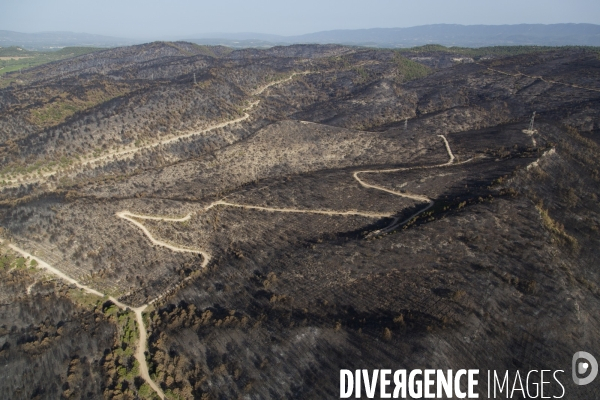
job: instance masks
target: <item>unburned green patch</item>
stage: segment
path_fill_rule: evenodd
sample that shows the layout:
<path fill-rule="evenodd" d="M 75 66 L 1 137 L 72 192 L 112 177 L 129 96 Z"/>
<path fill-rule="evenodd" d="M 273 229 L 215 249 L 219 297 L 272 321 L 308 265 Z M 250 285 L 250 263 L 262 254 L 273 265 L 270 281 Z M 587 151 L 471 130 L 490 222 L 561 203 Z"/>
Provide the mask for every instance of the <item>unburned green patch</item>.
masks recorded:
<path fill-rule="evenodd" d="M 400 55 L 396 54 L 395 60 L 398 67 L 400 81 L 404 82 L 422 78 L 432 73 L 431 68 L 424 65 L 411 60 Z"/>
<path fill-rule="evenodd" d="M 76 113 L 86 110 L 126 94 L 130 91 L 123 88 L 105 86 L 100 88 L 95 88 L 86 90 L 85 94 L 79 98 L 71 96 L 67 93 L 62 93 L 57 96 L 50 102 L 30 111 L 29 119 L 34 124 L 43 127 L 55 126 L 63 122 Z"/>

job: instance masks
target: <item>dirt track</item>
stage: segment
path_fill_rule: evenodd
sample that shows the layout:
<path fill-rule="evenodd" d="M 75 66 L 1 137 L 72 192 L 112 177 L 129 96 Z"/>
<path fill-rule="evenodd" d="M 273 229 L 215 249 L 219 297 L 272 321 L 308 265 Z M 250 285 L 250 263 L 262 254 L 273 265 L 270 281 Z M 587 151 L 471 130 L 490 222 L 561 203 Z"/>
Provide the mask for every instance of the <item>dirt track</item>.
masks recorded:
<path fill-rule="evenodd" d="M 49 264 L 26 251 L 18 247 L 11 243 L 7 243 L 9 248 L 27 258 L 34 260 L 38 263 L 37 267 L 46 270 L 81 289 L 86 293 L 101 297 L 106 298 L 123 310 L 130 309 L 134 312 L 138 326 L 139 335 L 138 342 L 134 356 L 140 365 L 140 375 L 153 389 L 163 400 L 165 396 L 161 389 L 154 382 L 150 377 L 146 360 L 144 354 L 147 348 L 147 335 L 142 316 L 143 311 L 152 303 L 145 304 L 137 308 L 129 307 L 112 296 L 108 296 L 88 286 L 80 284 L 80 283 Z M 0 243 L 5 243 L 1 239 Z"/>
<path fill-rule="evenodd" d="M 159 296 L 148 303 L 136 308 L 130 307 L 113 297 L 104 294 L 88 286 L 82 284 L 49 264 L 26 251 L 8 242 L 8 247 L 25 257 L 36 261 L 39 267 L 46 270 L 90 294 L 109 299 L 121 309 L 131 309 L 135 314 L 140 334 L 136 348 L 135 357 L 140 366 L 140 375 L 155 391 L 163 400 L 165 396 L 161 389 L 150 377 L 144 352 L 147 348 L 147 335 L 142 314 L 145 309 L 164 295 Z M 368 174 L 393 172 L 443 167 L 465 163 L 471 160 L 467 160 L 460 163 L 455 163 L 455 157 L 445 136 L 439 135 L 444 142 L 449 159 L 446 163 L 437 165 L 417 167 L 379 170 L 364 170 L 355 172 L 353 176 L 363 187 L 372 189 L 381 190 L 394 195 L 428 203 L 426 207 L 415 213 L 405 220 L 400 222 L 397 216 L 388 227 L 380 231 L 371 233 L 375 235 L 393 230 L 409 221 L 433 206 L 433 200 L 423 195 L 399 192 L 368 183 L 359 177 L 360 174 Z M 190 220 L 191 214 L 179 218 L 173 217 L 156 216 L 135 214 L 125 210 L 116 214 L 117 217 L 128 221 L 140 229 L 153 245 L 164 247 L 176 252 L 184 252 L 200 254 L 204 257 L 200 268 L 206 267 L 210 261 L 211 257 L 206 251 L 181 247 L 156 239 L 139 220 L 151 220 L 160 221 L 183 222 Z M 253 209 L 272 212 L 336 215 L 355 215 L 376 218 L 392 217 L 392 214 L 375 213 L 352 210 L 339 211 L 329 210 L 315 210 L 284 208 L 276 208 L 256 206 L 244 204 L 230 203 L 222 200 L 218 200 L 205 207 L 204 212 L 214 207 L 219 206 Z M 178 285 L 179 286 L 192 277 L 190 276 Z M 261 92 L 266 89 L 262 87 Z"/>
<path fill-rule="evenodd" d="M 404 221 L 400 222 L 397 216 L 390 225 L 384 229 L 373 233 L 374 235 L 391 231 L 404 224 L 432 207 L 434 203 L 432 199 L 422 195 L 394 191 L 381 186 L 374 185 L 367 183 L 360 178 L 359 174 L 394 172 L 403 171 L 443 167 L 454 164 L 455 157 L 446 138 L 442 135 L 438 135 L 444 142 L 450 160 L 445 163 L 431 166 L 377 170 L 365 170 L 354 172 L 353 177 L 364 187 L 379 190 L 401 197 L 407 198 L 421 202 L 428 202 L 427 206 L 412 215 Z M 339 211 L 331 210 L 319 210 L 265 207 L 252 205 L 226 202 L 222 200 L 218 200 L 205 207 L 203 211 L 205 212 L 212 208 L 220 205 L 228 207 L 233 207 L 245 209 L 252 209 L 273 212 L 332 215 L 354 215 L 375 218 L 381 218 L 392 217 L 392 213 L 375 213 L 352 210 Z M 168 248 L 173 251 L 182 252 L 190 252 L 204 255 L 204 261 L 202 267 L 206 266 L 210 259 L 210 255 L 202 250 L 179 247 L 165 242 L 160 241 L 154 238 L 144 225 L 134 219 L 160 220 L 176 222 L 183 222 L 191 219 L 191 213 L 181 218 L 139 215 L 126 211 L 122 211 L 116 214 L 120 218 L 126 219 L 141 229 L 153 244 Z M 471 159 L 460 163 L 461 164 L 471 161 Z"/>
<path fill-rule="evenodd" d="M 579 89 L 587 90 L 591 91 L 600 92 L 600 89 L 591 88 L 562 82 L 545 79 L 544 77 L 540 76 L 534 76 L 525 74 L 520 72 L 514 73 L 514 74 L 488 67 L 478 63 L 477 64 L 486 68 L 486 69 L 496 73 L 514 77 L 521 77 L 519 76 L 525 77 L 536 80 L 538 79 L 542 81 L 547 83 L 552 84 L 567 86 Z"/>
<path fill-rule="evenodd" d="M 190 132 L 157 141 L 143 146 L 126 148 L 121 150 L 114 151 L 95 158 L 82 161 L 77 165 L 80 167 L 86 164 L 99 166 L 103 162 L 108 160 L 115 161 L 130 157 L 134 154 L 147 149 L 152 149 L 162 145 L 173 143 L 190 137 L 206 133 L 215 129 L 222 128 L 242 122 L 246 120 L 250 117 L 249 111 L 260 103 L 260 100 L 256 100 L 244 109 L 244 115 L 238 118 L 213 125 L 199 131 Z M 23 184 L 31 184 L 45 181 L 46 178 L 53 176 L 60 171 L 60 168 L 52 171 L 43 173 L 39 178 L 24 180 L 20 182 L 16 182 L 3 186 L 3 188 L 9 188 L 18 187 Z M 252 94 L 253 97 L 261 94 L 270 87 L 289 81 L 296 75 L 306 75 L 311 72 L 294 72 L 287 78 L 277 81 L 271 82 L 255 90 Z"/>

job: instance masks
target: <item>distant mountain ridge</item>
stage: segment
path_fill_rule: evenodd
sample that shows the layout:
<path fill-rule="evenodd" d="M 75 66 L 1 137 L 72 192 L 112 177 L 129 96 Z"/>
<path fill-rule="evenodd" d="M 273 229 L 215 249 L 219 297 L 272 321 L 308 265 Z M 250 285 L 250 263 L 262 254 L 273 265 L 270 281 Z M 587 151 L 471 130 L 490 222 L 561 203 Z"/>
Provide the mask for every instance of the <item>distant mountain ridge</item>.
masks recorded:
<path fill-rule="evenodd" d="M 539 24 L 501 25 L 456 25 L 438 24 L 412 27 L 408 28 L 380 28 L 360 30 L 340 30 L 315 33 L 301 36 L 295 39 L 321 43 L 328 42 L 338 42 L 371 43 L 391 45 L 399 45 L 403 47 L 435 43 L 447 46 L 455 46 L 476 47 L 494 45 L 544 45 L 551 46 L 574 45 L 583 45 L 596 46 L 600 45 L 600 25 L 586 24 L 561 24 L 545 25 Z"/>
<path fill-rule="evenodd" d="M 319 32 L 295 36 L 280 36 L 255 33 L 221 34 L 211 34 L 197 35 L 196 39 L 206 44 L 234 44 L 238 41 L 242 44 L 249 42 L 264 44 L 318 43 L 323 44 L 330 43 L 377 46 L 382 47 L 411 47 L 434 43 L 449 46 L 475 47 L 505 45 L 529 45 L 552 46 L 578 45 L 585 46 L 600 46 L 600 25 L 590 24 L 576 24 L 567 23 L 550 25 L 536 24 L 500 25 L 467 25 L 445 24 L 427 25 L 404 28 L 380 28 L 349 30 L 336 30 Z"/>
<path fill-rule="evenodd" d="M 74 46 L 109 47 L 114 47 L 135 44 L 137 41 L 129 39 L 83 33 L 65 32 L 51 32 L 29 33 L 24 33 L 4 30 L 0 30 L 0 47 L 20 46 L 25 48 L 38 50 Z"/>
<path fill-rule="evenodd" d="M 154 40 L 186 40 L 200 44 L 215 45 L 223 45 L 233 47 L 266 47 L 302 43 L 358 45 L 393 48 L 404 48 L 436 43 L 447 46 L 473 47 L 523 45 L 556 46 L 576 45 L 583 46 L 600 46 L 600 25 L 588 24 L 562 23 L 564 24 L 472 25 L 440 24 L 419 26 L 404 28 L 381 28 L 325 31 L 293 36 L 285 36 L 252 32 L 232 33 L 206 33 L 182 37 L 154 38 L 147 40 L 137 40 L 82 33 L 64 32 L 23 33 L 0 30 L 0 47 L 19 46 L 30 49 L 45 49 L 55 47 L 78 46 L 113 47 L 137 44 Z"/>

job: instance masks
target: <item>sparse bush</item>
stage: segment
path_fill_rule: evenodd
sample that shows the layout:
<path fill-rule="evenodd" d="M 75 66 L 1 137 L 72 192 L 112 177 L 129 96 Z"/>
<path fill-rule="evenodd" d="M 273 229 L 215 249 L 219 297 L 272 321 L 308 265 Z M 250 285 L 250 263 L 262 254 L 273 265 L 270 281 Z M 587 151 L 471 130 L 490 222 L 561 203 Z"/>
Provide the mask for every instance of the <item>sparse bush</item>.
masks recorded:
<path fill-rule="evenodd" d="M 560 241 L 570 246 L 573 250 L 577 251 L 579 248 L 579 244 L 576 238 L 568 234 L 565 230 L 563 225 L 556 221 L 551 217 L 546 209 L 545 210 L 540 202 L 536 207 L 542 219 L 544 226 Z"/>
<path fill-rule="evenodd" d="M 467 293 L 463 290 L 456 290 L 458 291 L 454 291 L 452 295 L 452 300 L 457 301 L 457 302 L 461 300 L 466 294 Z"/>
<path fill-rule="evenodd" d="M 382 335 L 384 340 L 391 340 L 392 336 L 392 333 L 390 329 L 386 327 L 384 330 Z"/>

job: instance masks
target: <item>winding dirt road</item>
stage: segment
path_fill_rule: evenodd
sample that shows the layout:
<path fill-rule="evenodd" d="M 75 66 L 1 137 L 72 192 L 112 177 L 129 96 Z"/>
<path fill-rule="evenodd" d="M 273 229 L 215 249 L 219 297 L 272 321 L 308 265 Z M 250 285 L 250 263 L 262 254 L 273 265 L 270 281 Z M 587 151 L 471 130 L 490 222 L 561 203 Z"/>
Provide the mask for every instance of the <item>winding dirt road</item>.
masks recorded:
<path fill-rule="evenodd" d="M 455 163 L 455 157 L 445 136 L 437 135 L 443 140 L 449 159 L 446 163 L 428 166 L 388 169 L 382 170 L 365 170 L 354 172 L 353 177 L 364 187 L 383 191 L 397 196 L 428 203 L 428 205 L 401 222 L 399 217 L 394 218 L 390 225 L 384 229 L 372 232 L 371 236 L 391 231 L 403 225 L 427 210 L 433 206 L 434 201 L 426 196 L 415 194 L 399 192 L 380 186 L 367 183 L 359 177 L 359 174 L 374 174 L 423 169 L 436 168 L 461 164 L 471 161 L 470 159 L 460 163 Z M 212 208 L 220 205 L 230 207 L 259 210 L 273 212 L 331 215 L 353 215 L 374 218 L 388 218 L 393 216 L 393 213 L 380 213 L 366 212 L 354 210 L 341 211 L 329 210 L 319 210 L 267 207 L 236 203 L 232 203 L 222 200 L 218 200 L 205 207 L 202 212 L 206 212 Z M 204 255 L 204 261 L 202 267 L 207 265 L 210 259 L 210 255 L 206 252 L 202 250 L 179 247 L 159 240 L 153 237 L 144 225 L 135 219 L 158 220 L 177 222 L 183 222 L 189 220 L 193 214 L 189 214 L 184 217 L 180 218 L 153 216 L 134 214 L 128 211 L 122 211 L 117 213 L 117 217 L 125 219 L 129 221 L 139 228 L 148 238 L 153 244 L 164 247 L 177 252 L 190 252 Z"/>
<path fill-rule="evenodd" d="M 222 128 L 242 122 L 250 118 L 249 111 L 260 103 L 260 100 L 256 100 L 243 109 L 244 115 L 238 118 L 212 125 L 202 130 L 189 132 L 180 135 L 162 139 L 149 144 L 137 147 L 131 147 L 111 152 L 94 158 L 81 161 L 76 164 L 77 168 L 87 164 L 96 166 L 107 160 L 116 161 L 127 158 L 143 150 L 150 149 L 176 142 L 193 136 L 207 133 L 218 128 Z M 24 180 L 20 182 L 13 182 L 2 187 L 9 188 L 18 187 L 23 184 L 32 184 L 44 181 L 45 179 L 55 175 L 63 169 L 58 167 L 57 169 L 43 173 L 36 178 Z M 302 72 L 293 72 L 289 77 L 266 84 L 252 92 L 251 96 L 256 96 L 261 94 L 269 88 L 292 80 L 297 75 L 306 75 L 314 72 L 307 71 Z"/>
<path fill-rule="evenodd" d="M 122 309 L 131 309 L 135 315 L 139 333 L 139 337 L 134 356 L 139 363 L 140 375 L 163 400 L 165 396 L 161 389 L 150 377 L 145 355 L 147 348 L 147 332 L 143 320 L 143 312 L 150 305 L 165 295 L 163 294 L 157 297 L 148 303 L 136 308 L 130 307 L 111 296 L 106 295 L 88 286 L 84 285 L 37 257 L 11 243 L 6 243 L 9 248 L 27 258 L 34 260 L 38 263 L 38 267 L 43 269 L 90 294 L 106 298 Z M 375 235 L 388 232 L 395 229 L 413 219 L 433 206 L 434 201 L 426 196 L 416 194 L 399 192 L 380 186 L 365 182 L 359 175 L 368 174 L 377 174 L 410 170 L 435 168 L 461 164 L 472 161 L 468 160 L 455 164 L 455 157 L 445 136 L 438 135 L 444 142 L 449 159 L 446 163 L 429 166 L 401 168 L 378 170 L 363 170 L 354 172 L 353 176 L 362 187 L 379 190 L 398 196 L 411 199 L 420 202 L 427 202 L 427 206 L 416 212 L 402 222 L 396 216 L 388 227 L 371 234 Z M 164 247 L 172 251 L 199 254 L 204 258 L 200 268 L 205 268 L 211 260 L 210 254 L 204 250 L 180 247 L 157 239 L 150 232 L 139 220 L 146 220 L 180 222 L 191 220 L 192 213 L 180 218 L 137 214 L 125 210 L 115 214 L 119 218 L 124 219 L 140 229 L 153 245 Z M 273 212 L 336 215 L 354 215 L 375 218 L 382 218 L 393 217 L 392 213 L 377 213 L 352 210 L 341 211 L 329 210 L 315 210 L 265 207 L 227 202 L 223 200 L 218 200 L 206 206 L 203 210 L 203 213 L 217 206 L 251 209 Z M 193 276 L 189 276 L 177 285 L 178 287 Z M 267 87 L 263 87 L 256 93 L 262 93 Z M 0 243 L 5 243 L 1 238 Z"/>
<path fill-rule="evenodd" d="M 74 285 L 78 288 L 82 289 L 86 293 L 108 299 L 121 309 L 125 310 L 129 309 L 133 311 L 136 317 L 136 321 L 138 326 L 139 336 L 134 357 L 138 361 L 140 370 L 140 375 L 153 389 L 163 400 L 165 396 L 164 393 L 156 383 L 150 377 L 145 355 L 147 348 L 147 334 L 143 320 L 142 313 L 152 302 L 156 301 L 156 299 L 149 303 L 136 308 L 130 307 L 121 302 L 112 296 L 108 296 L 88 286 L 81 284 L 77 281 L 39 258 L 11 243 L 7 243 L 7 247 L 27 258 L 34 260 L 38 263 L 37 267 L 46 270 L 56 276 L 69 283 Z M 0 243 L 6 244 L 5 240 L 0 239 Z"/>
<path fill-rule="evenodd" d="M 147 348 L 147 332 L 143 320 L 143 312 L 150 303 L 137 308 L 132 308 L 135 314 L 139 333 L 139 339 L 134 356 L 139 363 L 140 375 L 158 395 L 162 399 L 166 398 L 162 390 L 151 378 L 149 374 L 148 366 L 145 355 Z"/>
<path fill-rule="evenodd" d="M 292 213 L 317 214 L 334 216 L 337 215 L 352 215 L 377 218 L 389 217 L 393 214 L 387 213 L 378 213 L 364 212 L 353 210 L 345 211 L 323 210 L 298 209 L 286 208 L 276 208 L 242 204 L 231 203 L 223 201 L 218 201 L 213 203 L 210 207 L 217 205 L 222 205 L 230 207 L 249 209 L 253 209 L 273 212 Z"/>
<path fill-rule="evenodd" d="M 443 167 L 465 163 L 472 160 L 467 160 L 460 163 L 455 163 L 455 157 L 445 136 L 438 135 L 444 142 L 449 159 L 446 163 L 430 166 L 401 168 L 380 170 L 365 170 L 354 172 L 353 177 L 364 187 L 379 190 L 401 197 L 407 198 L 421 202 L 425 202 L 429 204 L 401 222 L 398 216 L 385 228 L 370 234 L 375 235 L 391 231 L 406 223 L 426 211 L 434 205 L 434 201 L 426 196 L 415 194 L 398 192 L 384 187 L 367 183 L 359 177 L 359 174 L 383 173 Z M 125 210 L 117 213 L 117 217 L 124 219 L 135 225 L 154 245 L 164 247 L 175 252 L 185 252 L 199 254 L 203 256 L 202 268 L 206 267 L 210 261 L 211 257 L 209 253 L 203 250 L 180 247 L 155 238 L 139 220 L 155 220 L 175 222 L 184 222 L 191 219 L 192 213 L 180 218 L 135 214 Z M 248 209 L 253 209 L 272 212 L 335 215 L 355 215 L 375 218 L 392 217 L 392 213 L 374 213 L 351 210 L 347 211 L 317 210 L 266 207 L 235 203 L 218 200 L 206 206 L 203 210 L 203 213 L 219 205 L 229 207 Z M 140 363 L 140 372 L 142 376 L 160 396 L 165 396 L 149 377 L 147 366 L 144 353 L 147 345 L 146 333 L 145 329 L 140 329 L 140 343 L 137 348 L 136 358 Z M 139 326 L 143 328 L 142 312 L 148 305 L 134 309 Z M 80 285 L 74 280 L 61 273 L 65 278 L 83 288 L 88 288 Z M 149 304 L 157 300 L 163 296 L 159 296 Z M 121 304 L 112 298 L 115 304 Z M 257 93 L 263 93 L 264 88 Z M 53 268 L 53 271 L 61 272 Z M 95 293 L 100 293 L 90 289 Z"/>
<path fill-rule="evenodd" d="M 116 214 L 117 216 L 130 222 L 142 230 L 142 231 L 154 245 L 165 247 L 175 252 L 185 252 L 199 254 L 203 255 L 203 262 L 201 266 L 203 268 L 210 262 L 210 255 L 204 251 L 200 250 L 178 247 L 154 238 L 144 225 L 135 219 L 158 220 L 176 222 L 183 222 L 189 220 L 191 217 L 191 213 L 182 218 L 159 217 L 134 214 L 127 211 L 122 211 Z"/>
<path fill-rule="evenodd" d="M 123 310 L 129 309 L 134 312 L 139 333 L 139 337 L 134 356 L 139 363 L 140 375 L 152 388 L 161 399 L 165 398 L 163 391 L 150 377 L 145 354 L 147 347 L 147 332 L 143 320 L 143 312 L 150 305 L 161 298 L 164 294 L 159 296 L 148 303 L 136 308 L 128 306 L 115 298 L 102 293 L 86 285 L 82 284 L 41 259 L 11 243 L 7 243 L 9 248 L 27 258 L 34 260 L 38 263 L 37 267 L 45 270 L 89 294 L 108 299 Z M 194 253 L 203 255 L 202 269 L 210 262 L 210 255 L 204 251 L 177 247 L 156 239 L 152 236 L 145 226 L 134 219 L 160 220 L 182 222 L 190 219 L 191 215 L 181 218 L 175 218 L 139 215 L 133 214 L 123 210 L 117 216 L 130 222 L 142 230 L 153 244 L 165 247 L 173 251 Z M 170 143 L 195 135 L 204 133 L 246 120 L 251 116 L 246 112 L 243 117 L 211 126 L 203 130 L 165 139 L 145 146 L 123 150 L 104 155 L 91 160 L 85 161 L 93 164 L 111 158 L 128 156 L 132 153 Z M 296 75 L 304 75 L 311 72 L 294 72 L 287 78 L 269 83 L 254 91 L 252 95 L 259 95 L 272 86 L 289 81 Z M 57 173 L 57 170 L 43 174 L 41 178 L 5 186 L 6 187 L 17 186 L 23 183 L 34 183 Z M 256 100 L 243 111 L 247 111 L 259 104 L 260 100 Z M 185 279 L 177 285 L 179 286 L 192 277 L 191 276 Z M 217 201 L 213 206 L 226 203 Z M 27 288 L 28 295 L 33 285 Z M 5 244 L 4 240 L 0 239 L 0 244 Z"/>
<path fill-rule="evenodd" d="M 401 197 L 407 198 L 421 202 L 425 202 L 429 203 L 426 207 L 415 213 L 405 220 L 399 223 L 399 219 L 397 216 L 388 227 L 378 233 L 388 232 L 404 224 L 429 209 L 435 202 L 431 199 L 422 195 L 399 192 L 380 186 L 367 183 L 360 178 L 358 174 L 378 173 L 383 173 L 443 167 L 455 164 L 455 157 L 445 136 L 438 135 L 444 142 L 449 159 L 446 163 L 428 166 L 400 168 L 380 170 L 365 170 L 354 172 L 353 177 L 364 187 L 379 190 Z M 219 205 L 230 207 L 246 209 L 252 209 L 271 212 L 317 214 L 334 216 L 341 215 L 353 215 L 374 218 L 388 218 L 393 216 L 393 213 L 382 213 L 366 212 L 354 210 L 339 211 L 333 210 L 318 210 L 268 207 L 245 204 L 227 202 L 223 200 L 219 200 L 209 204 L 201 212 L 205 212 Z M 140 229 L 154 245 L 161 246 L 177 252 L 189 252 L 203 255 L 204 260 L 202 267 L 206 266 L 210 260 L 210 255 L 206 252 L 202 250 L 179 247 L 169 243 L 161 241 L 153 237 L 144 225 L 136 220 L 137 219 L 170 221 L 173 222 L 182 222 L 190 220 L 192 213 L 180 218 L 142 215 L 132 213 L 128 211 L 122 211 L 115 214 L 120 218 L 124 219 L 132 223 Z M 462 164 L 472 160 L 467 160 L 458 164 Z"/>
<path fill-rule="evenodd" d="M 116 299 L 79 282 L 37 257 L 9 242 L 0 239 L 0 243 L 6 244 L 12 250 L 38 263 L 37 267 L 43 269 L 89 294 L 108 299 L 121 309 L 129 309 L 134 312 L 139 333 L 139 337 L 134 356 L 139 363 L 140 375 L 157 394 L 162 399 L 166 398 L 163 391 L 150 377 L 145 355 L 147 348 L 147 333 L 143 318 L 143 312 L 153 303 L 165 295 L 160 295 L 148 303 L 136 308 L 130 307 Z M 371 233 L 369 237 L 389 232 L 407 223 L 428 210 L 434 205 L 433 199 L 423 195 L 392 190 L 381 186 L 365 182 L 365 175 L 434 168 L 463 164 L 472 160 L 455 163 L 455 157 L 445 136 L 438 135 L 444 142 L 449 159 L 446 163 L 428 166 L 375 170 L 361 170 L 353 173 L 353 177 L 364 188 L 379 190 L 397 196 L 428 204 L 400 222 L 400 217 L 395 217 L 387 227 Z M 126 210 L 115 214 L 119 218 L 124 219 L 140 229 L 153 245 L 164 247 L 172 251 L 200 254 L 204 258 L 200 267 L 205 268 L 212 258 L 208 252 L 198 249 L 185 248 L 159 240 L 153 236 L 140 220 L 183 222 L 190 220 L 192 213 L 180 218 L 135 214 Z M 202 130 L 164 139 L 140 147 L 123 149 L 81 163 L 97 164 L 109 159 L 116 159 L 128 157 L 132 154 L 143 150 L 153 148 L 244 121 L 250 117 L 249 111 L 260 103 L 259 99 L 244 109 L 244 115 L 238 118 L 213 125 Z M 205 207 L 203 213 L 216 206 L 221 206 L 275 212 L 332 215 L 353 215 L 374 218 L 391 218 L 393 213 L 378 213 L 353 210 L 340 211 L 330 210 L 316 210 L 266 207 L 234 203 L 218 200 Z M 548 80 L 540 76 L 532 76 L 521 73 L 513 74 L 481 65 L 493 72 L 515 77 L 521 76 L 533 79 L 539 79 L 550 84 L 558 84 L 591 91 L 600 92 L 600 89 L 588 88 L 577 85 Z M 255 90 L 251 95 L 256 96 L 261 94 L 270 87 L 292 80 L 294 76 L 311 74 L 307 72 L 295 72 L 285 79 L 269 83 Z M 34 183 L 56 174 L 59 170 L 44 173 L 40 178 L 5 186 L 6 187 L 17 186 L 23 183 Z M 190 276 L 179 283 L 178 287 L 192 277 Z M 28 294 L 36 282 L 27 288 Z"/>
<path fill-rule="evenodd" d="M 368 236 L 370 237 L 389 232 L 405 224 L 419 215 L 426 211 L 434 205 L 434 201 L 426 196 L 416 194 L 406 193 L 391 190 L 384 187 L 367 183 L 360 178 L 358 174 L 376 174 L 394 172 L 405 171 L 419 169 L 424 169 L 444 167 L 454 164 L 455 157 L 445 136 L 441 135 L 438 135 L 444 142 L 450 160 L 445 163 L 431 166 L 413 167 L 379 170 L 368 170 L 358 171 L 353 174 L 354 177 L 363 187 L 381 190 L 394 195 L 411 199 L 421 202 L 427 202 L 428 205 L 401 222 L 399 217 L 395 217 L 393 221 L 386 228 L 373 232 Z M 458 164 L 463 164 L 472 160 L 467 160 Z"/>
<path fill-rule="evenodd" d="M 106 298 L 122 309 L 129 309 L 134 312 L 139 333 L 139 337 L 134 356 L 140 366 L 140 375 L 163 400 L 165 396 L 161 389 L 150 377 L 145 355 L 147 348 L 147 332 L 143 320 L 143 312 L 150 305 L 165 295 L 163 294 L 157 297 L 148 303 L 136 308 L 130 307 L 111 296 L 106 295 L 86 285 L 82 284 L 39 258 L 11 243 L 6 243 L 9 248 L 25 257 L 37 262 L 39 268 L 43 269 L 90 294 Z M 434 203 L 432 199 L 422 195 L 398 192 L 384 187 L 368 183 L 359 177 L 360 174 L 382 173 L 442 167 L 456 164 L 455 157 L 445 136 L 439 135 L 444 142 L 450 160 L 442 164 L 430 166 L 376 170 L 367 170 L 357 171 L 353 175 L 360 185 L 366 188 L 380 190 L 394 195 L 428 203 L 426 207 L 418 211 L 402 222 L 396 217 L 389 226 L 375 234 L 388 232 L 409 221 L 432 207 Z M 181 247 L 157 239 L 150 232 L 139 220 L 148 220 L 178 222 L 184 222 L 191 219 L 192 213 L 180 218 L 137 214 L 125 210 L 115 214 L 119 218 L 124 219 L 140 229 L 153 245 L 164 247 L 175 252 L 183 252 L 199 254 L 204 258 L 200 268 L 206 267 L 211 259 L 210 253 L 202 250 Z M 202 211 L 205 212 L 216 206 L 220 206 L 276 212 L 333 215 L 354 215 L 373 218 L 380 218 L 393 217 L 392 213 L 377 213 L 352 210 L 341 211 L 329 210 L 315 210 L 284 208 L 275 208 L 233 203 L 219 200 L 207 205 Z M 192 275 L 179 282 L 178 287 L 192 277 Z M 267 87 L 263 87 L 257 93 L 262 93 Z M 469 160 L 457 164 L 469 162 Z M 6 242 L 0 239 L 0 243 Z"/>
<path fill-rule="evenodd" d="M 108 299 L 121 309 L 129 309 L 134 312 L 139 333 L 139 338 L 134 355 L 139 364 L 140 376 L 148 383 L 161 399 L 165 398 L 163 391 L 150 377 L 145 355 L 147 348 L 147 332 L 143 320 L 143 312 L 150 305 L 165 295 L 160 295 L 148 303 L 136 308 L 130 307 L 113 297 L 102 293 L 88 286 L 84 285 L 37 257 L 13 244 L 0 239 L 0 243 L 6 244 L 9 248 L 25 257 L 37 262 L 39 268 L 43 269 L 90 294 Z M 360 176 L 368 174 L 377 174 L 422 169 L 436 168 L 467 163 L 471 160 L 455 163 L 455 157 L 445 136 L 439 135 L 444 142 L 449 159 L 446 163 L 429 166 L 401 168 L 378 170 L 363 170 L 354 172 L 353 176 L 362 187 L 379 190 L 401 197 L 429 204 L 402 221 L 397 217 L 385 228 L 371 234 L 375 235 L 389 232 L 403 225 L 429 209 L 434 205 L 434 201 L 426 196 L 422 195 L 395 191 L 384 187 L 365 182 Z M 126 210 L 115 215 L 131 223 L 142 231 L 152 244 L 166 248 L 175 252 L 183 252 L 199 254 L 203 256 L 202 268 L 206 267 L 211 259 L 210 254 L 203 250 L 180 247 L 155 238 L 139 220 L 153 220 L 177 222 L 184 222 L 191 219 L 192 213 L 180 218 L 134 214 Z M 262 207 L 253 205 L 232 203 L 222 200 L 218 200 L 205 207 L 203 213 L 216 206 L 232 207 L 276 212 L 333 215 L 353 215 L 376 218 L 384 218 L 393 217 L 392 213 L 376 213 L 351 210 L 344 211 Z M 112 157 L 124 157 L 136 152 L 176 141 L 180 139 L 203 133 L 248 119 L 250 115 L 246 112 L 242 117 L 214 125 L 198 132 L 187 133 L 183 135 L 162 140 L 145 146 L 132 149 L 126 149 L 102 156 L 85 162 L 96 163 Z M 287 78 L 279 81 L 272 82 L 257 89 L 252 95 L 259 95 L 272 86 L 289 81 L 296 75 L 305 75 L 312 72 L 296 72 Z M 36 182 L 54 174 L 58 171 L 52 171 L 35 180 L 26 183 Z M 258 100 L 243 111 L 247 111 L 259 104 Z M 493 71 L 509 75 L 513 75 L 504 72 L 487 68 Z M 185 279 L 176 286 L 181 285 L 192 276 Z M 551 83 L 563 84 L 559 82 L 545 81 Z M 583 88 L 589 90 L 600 91 L 595 89 Z M 565 84 L 574 87 L 578 86 Z"/>
<path fill-rule="evenodd" d="M 525 77 L 536 80 L 538 79 L 544 82 L 551 84 L 561 85 L 590 91 L 600 92 L 600 89 L 586 87 L 574 84 L 567 83 L 545 79 L 544 77 L 540 76 L 535 76 L 529 75 L 519 72 L 515 73 L 511 73 L 495 69 L 484 65 L 479 63 L 475 63 L 493 72 L 509 76 L 516 77 L 521 77 L 519 76 Z"/>

